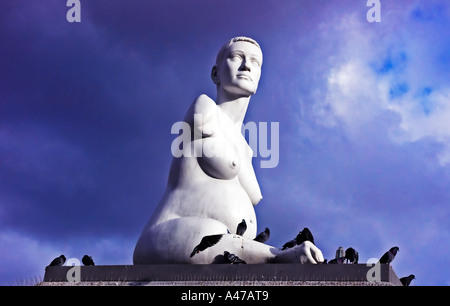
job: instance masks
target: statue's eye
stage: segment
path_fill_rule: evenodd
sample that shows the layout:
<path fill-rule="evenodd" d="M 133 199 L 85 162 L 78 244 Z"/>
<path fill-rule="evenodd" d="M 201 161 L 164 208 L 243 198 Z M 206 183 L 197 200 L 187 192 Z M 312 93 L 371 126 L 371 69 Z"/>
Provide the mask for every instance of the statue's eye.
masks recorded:
<path fill-rule="evenodd" d="M 252 63 L 253 65 L 259 67 L 261 66 L 260 62 L 258 60 L 254 59 L 253 58 Z"/>
<path fill-rule="evenodd" d="M 242 55 L 241 55 L 237 53 L 232 53 L 230 56 L 231 59 L 236 60 L 242 60 Z"/>

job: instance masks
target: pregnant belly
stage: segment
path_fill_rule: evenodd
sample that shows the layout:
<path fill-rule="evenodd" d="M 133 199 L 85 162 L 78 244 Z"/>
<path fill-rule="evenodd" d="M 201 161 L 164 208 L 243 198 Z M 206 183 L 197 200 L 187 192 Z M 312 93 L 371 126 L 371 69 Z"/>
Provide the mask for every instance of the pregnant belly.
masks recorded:
<path fill-rule="evenodd" d="M 247 225 L 247 229 L 244 236 L 253 239 L 256 235 L 257 228 L 255 211 L 251 202 L 247 194 L 240 185 L 237 179 L 226 181 L 221 180 L 205 182 L 195 188 L 172 190 L 163 201 L 165 201 L 164 205 L 165 209 L 161 216 L 164 220 L 165 216 L 190 217 L 194 216 L 214 219 L 222 223 L 234 234 L 239 223 L 245 218 Z"/>

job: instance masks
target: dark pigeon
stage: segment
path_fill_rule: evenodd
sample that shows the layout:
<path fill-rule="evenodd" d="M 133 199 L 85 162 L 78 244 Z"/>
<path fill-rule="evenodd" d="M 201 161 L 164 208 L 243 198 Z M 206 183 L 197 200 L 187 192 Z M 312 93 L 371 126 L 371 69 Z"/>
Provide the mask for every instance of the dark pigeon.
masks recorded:
<path fill-rule="evenodd" d="M 305 241 L 309 241 L 313 243 L 314 245 L 314 239 L 312 234 L 309 229 L 305 227 L 301 232 L 297 235 L 296 240 L 297 245 L 299 245 L 303 243 Z"/>
<path fill-rule="evenodd" d="M 293 239 L 287 242 L 282 246 L 281 250 L 286 250 L 284 249 L 295 247 L 293 246 L 297 245 L 296 240 L 296 238 Z"/>
<path fill-rule="evenodd" d="M 336 258 L 329 261 L 328 264 L 343 264 L 345 260 L 345 257 L 338 257 L 340 258 Z"/>
<path fill-rule="evenodd" d="M 388 251 L 380 258 L 379 262 L 382 264 L 390 264 L 394 259 L 396 255 L 399 250 L 399 248 L 397 247 L 393 247 Z"/>
<path fill-rule="evenodd" d="M 217 234 L 219 235 L 214 235 L 204 236 L 201 241 L 200 244 L 195 247 L 190 255 L 190 257 L 192 257 L 196 254 L 200 252 L 205 250 L 205 249 L 214 245 L 218 243 L 222 237 L 223 235 L 221 234 Z"/>
<path fill-rule="evenodd" d="M 243 219 L 242 218 L 242 222 L 238 224 L 236 232 L 237 235 L 241 235 L 242 236 L 245 232 L 247 228 L 247 225 L 245 220 Z"/>
<path fill-rule="evenodd" d="M 61 266 L 65 263 L 66 259 L 67 258 L 63 255 L 59 255 L 61 256 L 57 257 L 54 259 L 52 261 L 49 265 L 50 266 Z"/>
<path fill-rule="evenodd" d="M 227 262 L 233 264 L 246 264 L 246 262 L 234 254 L 229 253 L 228 251 L 224 251 L 224 257 Z"/>
<path fill-rule="evenodd" d="M 401 282 L 403 286 L 409 286 L 412 280 L 415 279 L 415 275 L 412 274 L 410 275 L 409 276 L 400 278 L 400 282 Z"/>
<path fill-rule="evenodd" d="M 348 262 L 357 264 L 358 262 L 359 255 L 357 251 L 351 247 L 345 251 L 345 257 L 347 264 Z"/>
<path fill-rule="evenodd" d="M 86 266 L 95 266 L 95 264 L 91 256 L 85 255 L 84 255 L 82 259 L 82 263 Z"/>
<path fill-rule="evenodd" d="M 264 243 L 268 240 L 270 236 L 270 232 L 269 228 L 265 228 L 265 230 L 259 234 L 258 234 L 254 240 L 259 242 Z"/>

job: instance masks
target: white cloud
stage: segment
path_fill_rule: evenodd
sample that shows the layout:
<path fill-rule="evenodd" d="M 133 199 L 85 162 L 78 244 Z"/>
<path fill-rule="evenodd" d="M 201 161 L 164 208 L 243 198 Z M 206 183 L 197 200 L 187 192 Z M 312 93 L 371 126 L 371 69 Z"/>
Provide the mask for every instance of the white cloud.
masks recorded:
<path fill-rule="evenodd" d="M 328 54 L 331 64 L 325 77 L 324 89 L 316 96 L 315 114 L 318 121 L 326 126 L 342 125 L 350 136 L 358 139 L 367 134 L 368 129 L 379 134 L 385 132 L 384 137 L 395 143 L 400 144 L 419 141 L 423 139 L 429 139 L 441 145 L 442 150 L 436 153 L 436 160 L 443 166 L 450 164 L 450 123 L 450 86 L 446 81 L 447 75 L 440 73 L 439 56 L 447 51 L 443 43 L 433 44 L 430 39 L 436 31 L 443 32 L 438 24 L 427 24 L 418 32 L 414 31 L 420 26 L 411 21 L 395 31 L 387 27 L 369 30 L 365 22 L 350 14 L 348 18 L 344 18 L 334 31 L 335 36 L 340 37 L 333 54 Z M 408 20 L 412 8 L 396 12 L 398 20 Z"/>
<path fill-rule="evenodd" d="M 327 82 L 328 88 L 325 98 L 325 103 L 332 109 L 332 114 L 340 119 L 351 131 L 358 130 L 363 125 L 373 120 L 378 113 L 386 108 L 386 83 L 377 79 L 375 75 L 363 61 L 358 59 L 347 61 L 339 67 L 331 69 Z"/>

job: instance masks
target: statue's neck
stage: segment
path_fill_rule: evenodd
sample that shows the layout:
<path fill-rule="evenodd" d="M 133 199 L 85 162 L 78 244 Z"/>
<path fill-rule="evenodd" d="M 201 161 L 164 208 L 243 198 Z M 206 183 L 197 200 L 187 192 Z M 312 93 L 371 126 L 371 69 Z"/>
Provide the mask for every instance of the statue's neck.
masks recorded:
<path fill-rule="evenodd" d="M 240 130 L 243 123 L 250 100 L 250 96 L 246 97 L 233 98 L 229 98 L 222 96 L 218 95 L 216 103 L 223 112 L 223 113 L 227 115 L 231 121 L 235 124 L 236 128 Z"/>

